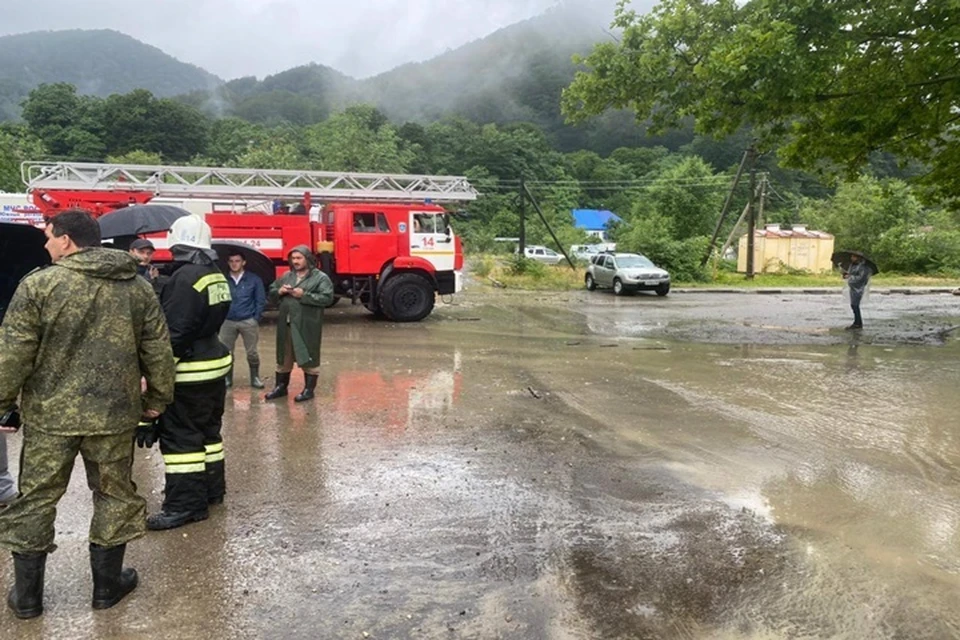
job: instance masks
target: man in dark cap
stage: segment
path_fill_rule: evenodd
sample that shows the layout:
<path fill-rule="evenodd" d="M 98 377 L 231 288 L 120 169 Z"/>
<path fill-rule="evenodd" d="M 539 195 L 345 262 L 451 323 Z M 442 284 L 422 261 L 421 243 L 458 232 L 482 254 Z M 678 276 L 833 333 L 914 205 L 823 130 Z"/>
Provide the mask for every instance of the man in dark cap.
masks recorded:
<path fill-rule="evenodd" d="M 152 283 L 156 280 L 158 273 L 157 269 L 151 264 L 155 248 L 150 240 L 142 238 L 138 238 L 129 245 L 129 253 L 137 260 L 138 266 L 137 268 L 138 274 Z"/>

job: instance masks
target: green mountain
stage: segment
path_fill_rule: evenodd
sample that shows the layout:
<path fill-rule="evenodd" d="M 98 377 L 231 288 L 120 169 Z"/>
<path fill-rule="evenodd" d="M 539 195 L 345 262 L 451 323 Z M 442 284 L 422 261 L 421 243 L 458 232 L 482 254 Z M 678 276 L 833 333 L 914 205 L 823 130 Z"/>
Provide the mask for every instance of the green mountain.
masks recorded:
<path fill-rule="evenodd" d="M 187 102 L 218 115 L 233 115 L 263 123 L 287 121 L 305 125 L 324 119 L 330 112 L 355 103 L 374 104 L 393 121 L 427 123 L 451 114 L 484 123 L 534 122 L 547 131 L 559 149 L 588 148 L 603 152 L 638 141 L 643 133 L 628 113 L 611 113 L 579 127 L 565 125 L 559 109 L 560 93 L 572 80 L 576 68 L 572 61 L 574 54 L 587 54 L 595 43 L 610 36 L 605 30 L 613 15 L 612 0 L 569 0 L 538 16 L 513 25 L 424 62 L 406 64 L 371 78 L 357 81 L 321 64 L 304 65 L 263 79 L 245 78 L 231 81 L 211 93 L 203 92 L 186 97 Z M 681 140 L 664 142 L 672 148 L 689 141 L 688 134 Z"/>
<path fill-rule="evenodd" d="M 178 61 L 157 48 L 145 44 L 127 35 L 111 30 L 68 30 L 25 33 L 0 37 L 0 120 L 17 117 L 19 104 L 31 89 L 42 83 L 66 82 L 75 85 L 80 93 L 102 96 L 118 93 L 127 93 L 138 88 L 146 88 L 159 97 L 168 97 L 198 90 L 209 90 L 221 84 L 222 80 L 198 67 Z"/>
<path fill-rule="evenodd" d="M 35 33 L 0 38 L 0 120 L 17 116 L 20 102 L 30 89 L 43 82 L 70 82 L 85 94 L 104 95 L 144 88 L 159 96 L 173 96 L 214 116 L 236 116 L 254 122 L 272 124 L 286 121 L 303 126 L 323 120 L 332 112 L 357 103 L 373 104 L 393 121 L 427 123 L 453 114 L 483 123 L 533 122 L 545 130 L 559 150 L 589 149 L 604 153 L 621 146 L 662 144 L 674 150 L 691 139 L 689 131 L 658 140 L 647 139 L 628 113 L 609 113 L 577 127 L 565 125 L 559 109 L 560 93 L 576 73 L 572 55 L 588 53 L 596 42 L 613 36 L 605 31 L 613 15 L 614 0 L 567 0 L 538 16 L 513 25 L 424 62 L 407 64 L 371 78 L 357 80 L 324 65 L 311 64 L 293 68 L 260 80 L 249 76 L 224 83 L 201 69 L 180 62 L 153 47 L 114 31 L 70 31 Z"/>

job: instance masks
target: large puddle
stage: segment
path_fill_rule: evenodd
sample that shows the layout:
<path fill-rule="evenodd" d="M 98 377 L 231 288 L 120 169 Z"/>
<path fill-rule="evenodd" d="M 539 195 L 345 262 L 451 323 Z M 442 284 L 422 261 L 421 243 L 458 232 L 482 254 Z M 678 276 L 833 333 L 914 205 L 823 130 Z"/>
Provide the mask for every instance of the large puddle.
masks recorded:
<path fill-rule="evenodd" d="M 170 637 L 260 638 L 937 638 L 960 637 L 960 399 L 960 345 L 947 335 L 935 341 L 912 339 L 951 325 L 953 309 L 944 299 L 890 302 L 861 336 L 841 331 L 845 311 L 822 297 L 781 302 L 756 296 L 698 299 L 536 294 L 526 297 L 472 295 L 413 326 L 371 321 L 361 310 L 337 307 L 327 314 L 319 395 L 313 403 L 267 402 L 247 387 L 242 363 L 224 417 L 229 499 L 208 521 L 133 543 L 130 556 L 144 578 L 140 589 L 118 608 L 95 615 L 87 608 L 86 532 L 90 502 L 79 467 L 58 514 L 58 552 L 48 570 L 48 609 L 41 622 L 24 625 L 0 615 L 0 637 Z M 153 510 L 161 499 L 162 469 L 159 454 L 137 450 L 136 476 Z M 273 329 L 265 327 L 260 345 L 264 364 L 273 361 Z"/>

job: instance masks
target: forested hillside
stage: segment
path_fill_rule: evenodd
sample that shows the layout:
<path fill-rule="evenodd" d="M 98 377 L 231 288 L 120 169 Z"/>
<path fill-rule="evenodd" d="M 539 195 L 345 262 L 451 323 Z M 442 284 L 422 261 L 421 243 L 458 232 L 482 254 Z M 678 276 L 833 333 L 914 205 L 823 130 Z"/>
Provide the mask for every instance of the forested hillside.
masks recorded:
<path fill-rule="evenodd" d="M 162 51 L 121 33 L 109 30 L 74 30 L 68 31 L 27 33 L 0 37 L 0 120 L 12 118 L 19 114 L 19 104 L 31 89 L 43 83 L 66 82 L 74 85 L 81 94 L 105 96 L 115 93 L 127 93 L 138 88 L 147 88 L 156 95 L 166 97 L 218 86 L 222 80 L 198 67 L 180 62 Z"/>
<path fill-rule="evenodd" d="M 504 124 L 531 121 L 544 130 L 558 149 L 571 150 L 586 148 L 603 153 L 644 139 L 643 128 L 636 125 L 632 116 L 623 112 L 607 113 L 575 128 L 566 125 L 560 112 L 560 93 L 574 77 L 573 55 L 588 53 L 597 40 L 613 37 L 604 31 L 609 22 L 613 4 L 608 0 L 578 0 L 561 4 L 546 13 L 511 26 L 425 62 L 404 65 L 366 80 L 355 80 L 321 64 L 309 64 L 259 80 L 251 77 L 234 80 L 215 90 L 196 92 L 181 99 L 213 115 L 233 115 L 259 123 L 274 124 L 285 121 L 300 125 L 317 123 L 334 111 L 355 104 L 372 104 L 393 121 L 427 123 L 449 116 L 461 116 L 476 122 Z M 671 133 L 651 142 L 675 149 L 693 138 L 690 132 Z"/>

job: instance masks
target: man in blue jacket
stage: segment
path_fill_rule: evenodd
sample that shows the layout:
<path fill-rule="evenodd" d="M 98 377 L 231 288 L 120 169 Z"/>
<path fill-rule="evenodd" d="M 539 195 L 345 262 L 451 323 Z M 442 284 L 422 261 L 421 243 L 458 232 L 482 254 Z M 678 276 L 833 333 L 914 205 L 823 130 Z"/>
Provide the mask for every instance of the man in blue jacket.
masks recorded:
<path fill-rule="evenodd" d="M 266 303 L 265 285 L 258 276 L 245 270 L 246 263 L 241 253 L 234 253 L 228 256 L 228 264 L 230 272 L 228 280 L 232 297 L 232 301 L 227 317 L 220 330 L 220 341 L 233 353 L 238 334 L 242 337 L 250 371 L 250 384 L 253 388 L 262 389 L 264 385 L 259 376 L 260 361 L 258 351 L 259 325 Z M 233 368 L 227 378 L 227 387 L 233 386 Z"/>

